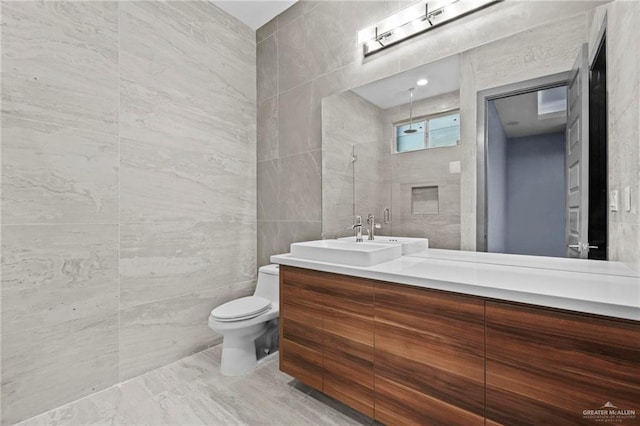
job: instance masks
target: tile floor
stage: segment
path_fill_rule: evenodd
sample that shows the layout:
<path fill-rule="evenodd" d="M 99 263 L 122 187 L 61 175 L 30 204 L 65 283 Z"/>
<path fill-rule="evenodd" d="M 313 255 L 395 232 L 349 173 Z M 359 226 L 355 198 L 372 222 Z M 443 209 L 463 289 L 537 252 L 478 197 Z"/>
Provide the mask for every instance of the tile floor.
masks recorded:
<path fill-rule="evenodd" d="M 298 382 L 291 377 L 279 371 L 277 355 L 255 370 L 241 377 L 225 377 L 220 374 L 219 369 L 221 346 L 216 346 L 79 400 L 19 423 L 21 426 L 44 425 L 84 425 L 88 424 L 115 425 L 279 425 L 285 426 L 322 425 L 374 425 L 373 420 Z"/>

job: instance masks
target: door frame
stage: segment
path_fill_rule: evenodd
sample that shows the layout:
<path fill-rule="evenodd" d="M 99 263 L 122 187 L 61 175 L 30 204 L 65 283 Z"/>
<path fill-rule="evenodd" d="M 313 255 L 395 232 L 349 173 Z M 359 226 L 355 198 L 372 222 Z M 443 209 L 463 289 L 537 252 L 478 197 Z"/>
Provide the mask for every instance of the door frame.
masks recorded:
<path fill-rule="evenodd" d="M 477 93 L 477 147 L 476 157 L 477 165 L 476 224 L 476 251 L 487 252 L 487 172 L 486 168 L 487 160 L 487 147 L 488 139 L 487 116 L 486 112 L 489 101 L 539 90 L 567 85 L 571 70 L 568 71 L 483 90 Z"/>
<path fill-rule="evenodd" d="M 605 244 L 597 250 L 590 250 L 587 257 L 590 259 L 609 260 L 609 232 L 608 225 L 610 216 L 608 203 L 609 183 L 609 166 L 608 103 L 608 97 L 605 88 L 604 95 L 604 124 L 604 128 L 598 128 L 602 133 L 597 135 L 592 132 L 597 129 L 590 126 L 589 145 L 590 154 L 589 199 L 589 244 Z M 605 75 L 608 70 L 607 45 L 607 13 L 605 12 L 597 35 L 590 46 L 588 63 L 590 75 L 589 106 L 590 123 L 599 116 L 592 110 L 594 99 L 592 88 L 594 68 L 604 49 Z M 593 186 L 594 172 L 597 167 L 593 166 L 594 152 L 596 157 L 602 159 L 602 153 L 605 159 L 604 164 L 605 171 L 604 176 L 604 186 L 605 190 L 604 199 L 598 200 Z M 598 222 L 592 218 L 598 216 L 595 205 L 604 211 L 605 224 L 599 229 L 604 235 L 604 243 L 594 239 L 603 234 L 595 232 Z"/>

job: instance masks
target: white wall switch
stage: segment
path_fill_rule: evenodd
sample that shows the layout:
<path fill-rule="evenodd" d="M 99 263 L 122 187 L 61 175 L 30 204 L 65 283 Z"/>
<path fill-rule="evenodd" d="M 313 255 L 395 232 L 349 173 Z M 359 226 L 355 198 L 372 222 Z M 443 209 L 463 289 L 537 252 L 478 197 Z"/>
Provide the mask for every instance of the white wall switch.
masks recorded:
<path fill-rule="evenodd" d="M 453 162 L 449 162 L 449 173 L 453 174 L 457 174 L 461 173 L 461 162 L 459 161 L 451 161 Z"/>
<path fill-rule="evenodd" d="M 610 211 L 615 212 L 619 211 L 618 210 L 618 190 L 611 190 L 610 193 L 609 205 Z"/>
<path fill-rule="evenodd" d="M 631 210 L 631 195 L 630 186 L 625 186 L 623 190 L 623 195 L 624 205 L 625 211 L 630 212 Z"/>

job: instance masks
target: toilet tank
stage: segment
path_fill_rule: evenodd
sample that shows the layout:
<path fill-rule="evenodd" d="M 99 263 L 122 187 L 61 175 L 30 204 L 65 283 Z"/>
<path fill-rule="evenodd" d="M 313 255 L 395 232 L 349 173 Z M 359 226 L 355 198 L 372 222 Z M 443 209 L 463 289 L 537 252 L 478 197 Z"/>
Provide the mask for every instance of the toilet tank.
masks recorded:
<path fill-rule="evenodd" d="M 266 298 L 274 303 L 279 303 L 279 265 L 272 264 L 259 267 L 257 284 L 254 295 Z"/>

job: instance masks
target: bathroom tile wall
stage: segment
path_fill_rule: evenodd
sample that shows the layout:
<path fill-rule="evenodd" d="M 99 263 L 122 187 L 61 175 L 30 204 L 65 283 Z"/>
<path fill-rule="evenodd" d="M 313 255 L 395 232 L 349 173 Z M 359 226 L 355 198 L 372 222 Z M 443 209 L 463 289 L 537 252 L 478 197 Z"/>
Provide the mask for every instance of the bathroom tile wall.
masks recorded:
<path fill-rule="evenodd" d="M 303 158 L 310 152 L 321 153 L 321 101 L 324 97 L 427 63 L 523 32 L 522 47 L 517 43 L 505 46 L 507 51 L 495 49 L 484 52 L 498 55 L 480 59 L 483 66 L 495 60 L 502 67 L 525 79 L 535 74 L 498 59 L 503 58 L 526 63 L 550 50 L 550 56 L 558 56 L 562 51 L 564 33 L 556 34 L 552 41 L 561 45 L 558 49 L 546 49 L 543 44 L 526 44 L 528 30 L 553 22 L 559 22 L 577 14 L 586 27 L 586 12 L 603 3 L 590 1 L 552 2 L 541 8 L 539 2 L 502 2 L 365 59 L 356 43 L 356 34 L 358 30 L 387 16 L 409 4 L 403 1 L 357 2 L 340 1 L 320 2 L 301 0 L 256 32 L 258 66 L 261 70 L 258 77 L 258 168 L 267 167 L 266 162 L 277 162 L 278 187 L 268 186 L 259 190 L 259 198 L 270 198 L 296 207 L 296 211 L 278 217 L 259 214 L 258 229 L 258 264 L 267 264 L 270 255 L 288 251 L 290 242 L 321 237 L 321 169 L 305 171 L 303 182 L 293 182 L 310 163 Z M 463 172 L 461 176 L 461 247 L 472 250 L 475 246 L 475 126 L 472 134 L 463 129 L 461 152 Z M 461 104 L 468 114 L 475 114 L 475 91 L 471 100 L 469 90 L 477 85 L 472 81 L 461 82 Z M 463 54 L 461 75 L 473 69 L 477 53 L 473 50 Z M 551 71 L 557 65 L 552 58 L 543 68 Z M 586 28 L 580 31 L 581 42 L 586 40 Z M 511 77 L 500 71 L 499 76 L 503 82 Z M 484 74 L 480 77 L 484 85 L 490 74 Z M 307 205 L 297 205 L 302 200 L 312 201 Z M 570 43 L 576 39 L 569 34 Z"/>
<path fill-rule="evenodd" d="M 631 1 L 617 1 L 596 10 L 590 28 L 590 39 L 596 39 L 606 13 L 607 29 L 607 80 L 608 104 L 610 111 L 608 118 L 608 149 L 609 190 L 618 190 L 620 205 L 617 212 L 609 212 L 609 258 L 623 261 L 640 272 L 640 86 L 639 72 L 640 68 L 640 3 Z M 631 209 L 627 212 L 623 200 L 625 186 L 630 186 L 631 198 Z"/>
<path fill-rule="evenodd" d="M 118 215 L 118 4 L 112 3 L 2 2 L 2 9 L 2 329 L 2 424 L 10 424 L 113 384 L 118 381 Z"/>
<path fill-rule="evenodd" d="M 347 229 L 354 221 L 354 213 L 366 218 L 369 213 L 374 214 L 381 222 L 382 213 L 383 179 L 388 173 L 388 162 L 383 162 L 384 148 L 382 110 L 351 91 L 347 91 L 325 98 L 322 102 L 322 186 L 322 235 L 326 238 L 334 238 L 353 235 L 353 231 Z M 355 162 L 351 160 L 355 151 Z"/>
<path fill-rule="evenodd" d="M 387 158 L 390 164 L 390 172 L 387 178 L 391 197 L 390 204 L 393 212 L 392 229 L 393 235 L 428 238 L 430 247 L 446 249 L 460 249 L 460 174 L 448 171 L 450 162 L 460 161 L 460 146 L 436 148 L 398 154 L 391 154 L 391 143 L 385 145 Z M 455 91 L 413 103 L 413 116 L 426 116 L 459 109 L 459 92 Z M 426 214 L 417 214 L 413 212 L 412 187 L 437 187 L 438 197 L 438 209 L 436 213 Z M 383 115 L 386 141 L 394 141 L 394 123 L 406 119 L 409 115 L 408 105 L 404 105 L 385 110 Z"/>
<path fill-rule="evenodd" d="M 258 95 L 258 132 L 260 140 L 257 151 L 258 175 L 277 174 L 276 185 L 260 181 L 258 185 L 258 265 L 268 264 L 270 255 L 289 251 L 290 242 L 320 238 L 322 232 L 321 151 L 321 99 L 350 87 L 353 76 L 340 76 L 334 71 L 346 69 L 357 60 L 360 51 L 355 48 L 353 37 L 356 29 L 385 16 L 398 8 L 398 1 L 344 2 L 322 2 L 300 1 L 257 31 Z M 399 62 L 396 58 L 382 68 L 397 71 Z M 375 64 L 372 71 L 382 75 L 387 74 Z M 277 212 L 271 205 L 281 205 Z"/>
<path fill-rule="evenodd" d="M 255 142 L 255 35 L 250 29 L 206 2 L 123 2 L 120 7 L 120 274 L 121 313 L 120 318 L 120 380 L 132 377 L 210 345 L 218 340 L 205 324 L 209 313 L 216 304 L 250 293 L 255 276 L 256 195 Z"/>
<path fill-rule="evenodd" d="M 250 293 L 254 287 L 256 259 L 256 121 L 255 32 L 206 2 L 2 2 L 2 328 L 2 424 L 11 424 L 188 355 L 220 340 L 207 327 L 208 312 L 218 303 Z"/>

